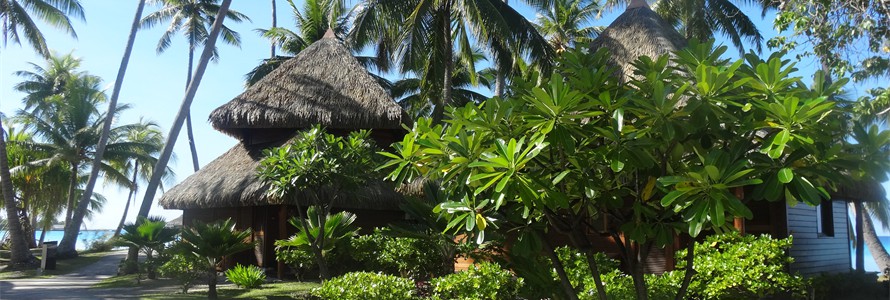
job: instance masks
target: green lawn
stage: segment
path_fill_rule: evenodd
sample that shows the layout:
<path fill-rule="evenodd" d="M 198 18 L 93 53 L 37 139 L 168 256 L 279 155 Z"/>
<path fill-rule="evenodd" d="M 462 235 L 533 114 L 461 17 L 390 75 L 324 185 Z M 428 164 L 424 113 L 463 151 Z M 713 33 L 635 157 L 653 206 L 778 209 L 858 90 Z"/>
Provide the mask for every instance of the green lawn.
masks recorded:
<path fill-rule="evenodd" d="M 103 257 L 110 254 L 110 252 L 98 252 L 94 253 L 82 253 L 76 258 L 56 261 L 56 270 L 47 270 L 40 276 L 37 275 L 37 270 L 17 271 L 8 271 L 4 270 L 0 271 L 0 279 L 12 279 L 35 278 L 48 278 L 57 275 L 65 275 L 90 264 L 94 263 Z"/>
<path fill-rule="evenodd" d="M 160 290 L 158 289 L 168 290 L 172 288 L 176 290 L 177 294 L 163 293 L 155 293 L 149 292 L 141 298 L 143 299 L 206 299 L 207 291 L 206 286 L 197 286 L 190 289 L 188 294 L 183 294 L 179 293 L 179 286 L 175 281 L 168 279 L 148 280 L 143 276 L 141 283 L 137 284 L 135 274 L 130 275 L 117 276 L 102 280 L 91 288 L 99 288 L 97 289 L 132 287 L 147 291 Z M 241 289 L 231 285 L 218 286 L 218 291 L 220 298 L 227 299 L 301 299 L 313 288 L 320 286 L 318 283 L 304 282 L 277 282 L 265 284 L 259 288 L 249 290 L 245 289 Z"/>

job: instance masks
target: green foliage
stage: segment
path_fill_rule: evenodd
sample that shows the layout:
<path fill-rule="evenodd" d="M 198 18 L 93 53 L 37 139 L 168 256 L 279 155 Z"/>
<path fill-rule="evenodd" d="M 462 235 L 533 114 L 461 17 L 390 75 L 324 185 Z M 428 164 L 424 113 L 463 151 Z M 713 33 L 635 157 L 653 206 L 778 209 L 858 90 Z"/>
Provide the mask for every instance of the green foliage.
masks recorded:
<path fill-rule="evenodd" d="M 288 221 L 291 225 L 297 228 L 298 232 L 286 240 L 279 240 L 275 241 L 276 249 L 276 255 L 281 257 L 283 261 L 299 273 L 303 271 L 308 271 L 310 262 L 317 263 L 312 243 L 319 246 L 323 262 L 331 262 L 335 257 L 335 252 L 340 248 L 349 247 L 349 242 L 356 233 L 358 229 L 354 224 L 356 218 L 354 214 L 345 211 L 320 218 L 316 206 L 310 206 L 307 210 L 308 219 L 303 220 L 306 226 L 296 217 L 292 217 Z M 321 222 L 324 222 L 324 227 L 322 232 Z M 344 254 L 349 251 L 339 251 Z"/>
<path fill-rule="evenodd" d="M 305 276 L 309 273 L 317 270 L 317 264 L 314 260 L 313 255 L 309 250 L 293 247 L 276 247 L 275 250 L 276 256 L 276 260 L 283 263 L 293 270 L 298 280 L 303 280 Z"/>
<path fill-rule="evenodd" d="M 252 265 L 248 266 L 244 266 L 238 263 L 234 268 L 225 271 L 225 275 L 229 281 L 240 287 L 250 289 L 259 287 L 266 281 L 266 275 L 263 269 L 257 266 Z"/>
<path fill-rule="evenodd" d="M 364 264 L 367 269 L 415 279 L 427 279 L 439 275 L 443 275 L 443 257 L 437 252 L 438 246 L 432 241 L 418 238 L 396 237 L 390 230 L 377 228 L 372 234 L 360 236 L 353 239 L 351 254 L 356 261 Z"/>
<path fill-rule="evenodd" d="M 110 239 L 108 235 L 104 235 L 101 237 L 93 240 L 89 242 L 87 248 L 89 252 L 106 252 L 110 251 L 115 247 L 114 242 Z"/>
<path fill-rule="evenodd" d="M 463 300 L 476 299 L 512 299 L 516 298 L 523 283 L 522 279 L 514 278 L 512 273 L 506 270 L 501 269 L 499 265 L 487 262 L 483 262 L 475 265 L 466 271 L 456 273 L 433 279 L 431 282 L 433 289 L 432 299 L 459 299 Z"/>
<path fill-rule="evenodd" d="M 812 279 L 812 286 L 814 289 L 814 298 L 818 300 L 843 299 L 883 299 L 888 298 L 888 294 L 887 281 L 879 282 L 874 273 L 850 272 L 849 273 L 827 274 L 823 274 Z"/>
<path fill-rule="evenodd" d="M 216 285 L 217 281 L 216 270 L 216 266 L 223 257 L 247 250 L 252 249 L 254 245 L 246 241 L 251 235 L 250 229 L 243 230 L 236 230 L 234 222 L 230 219 L 211 223 L 194 222 L 191 227 L 183 229 L 181 242 L 177 244 L 179 251 L 183 251 L 191 253 L 204 259 L 206 264 L 202 265 L 207 272 L 208 276 L 209 291 L 208 294 L 210 298 L 216 298 Z"/>
<path fill-rule="evenodd" d="M 166 245 L 174 240 L 179 233 L 179 230 L 166 227 L 167 223 L 161 218 L 153 217 L 151 218 L 139 217 L 136 222 L 124 225 L 123 228 L 124 232 L 118 236 L 114 244 L 120 246 L 135 247 L 147 255 L 143 264 L 150 279 L 154 279 L 159 262 L 154 255 L 154 253 L 163 251 Z M 137 281 L 140 275 L 137 271 Z"/>
<path fill-rule="evenodd" d="M 187 294 L 190 287 L 192 287 L 196 281 L 205 275 L 206 262 L 201 258 L 191 253 L 178 251 L 173 254 L 171 258 L 158 268 L 161 276 L 174 279 L 180 286 L 183 294 Z"/>
<path fill-rule="evenodd" d="M 387 300 L 405 300 L 414 299 L 414 284 L 412 280 L 395 276 L 377 273 L 363 272 L 353 272 L 328 280 L 323 283 L 321 287 L 313 290 L 312 294 L 323 299 L 354 300 L 374 299 Z"/>
<path fill-rule="evenodd" d="M 784 268 L 794 260 L 786 253 L 792 244 L 792 239 L 774 239 L 767 235 L 759 236 L 748 235 L 742 236 L 734 232 L 710 236 L 702 242 L 695 245 L 694 267 L 696 271 L 689 289 L 691 297 L 703 299 L 744 299 L 761 298 L 781 293 L 799 296 L 805 294 L 807 282 L 802 277 L 787 273 Z M 678 259 L 678 269 L 685 268 L 685 260 Z M 677 252 L 677 258 L 685 257 L 685 249 Z"/>

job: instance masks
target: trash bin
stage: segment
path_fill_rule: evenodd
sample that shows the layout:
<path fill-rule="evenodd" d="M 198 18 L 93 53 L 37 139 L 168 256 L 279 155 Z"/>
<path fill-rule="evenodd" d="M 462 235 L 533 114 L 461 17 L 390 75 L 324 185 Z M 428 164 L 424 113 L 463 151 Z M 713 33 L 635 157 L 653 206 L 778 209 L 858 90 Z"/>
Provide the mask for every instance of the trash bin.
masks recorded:
<path fill-rule="evenodd" d="M 44 270 L 56 270 L 56 261 L 57 247 L 58 241 L 51 241 L 49 242 L 44 242 L 42 245 L 42 253 L 41 268 Z"/>

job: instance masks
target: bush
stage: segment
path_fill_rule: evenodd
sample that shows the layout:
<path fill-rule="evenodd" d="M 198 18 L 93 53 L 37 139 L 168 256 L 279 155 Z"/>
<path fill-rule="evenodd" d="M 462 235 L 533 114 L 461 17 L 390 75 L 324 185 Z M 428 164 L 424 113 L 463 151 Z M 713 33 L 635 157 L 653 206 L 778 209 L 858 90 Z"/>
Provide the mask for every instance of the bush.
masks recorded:
<path fill-rule="evenodd" d="M 522 285 L 522 280 L 514 278 L 512 274 L 508 271 L 501 269 L 499 265 L 492 263 L 484 262 L 471 267 L 469 270 L 433 279 L 431 283 L 433 287 L 432 299 L 515 299 Z"/>
<path fill-rule="evenodd" d="M 694 268 L 697 272 L 689 286 L 689 297 L 704 299 L 755 299 L 777 294 L 789 294 L 786 296 L 802 297 L 806 291 L 807 281 L 800 276 L 787 273 L 784 267 L 794 261 L 785 251 L 792 246 L 792 239 L 774 239 L 768 235 L 757 236 L 749 235 L 742 236 L 735 232 L 725 234 L 709 236 L 703 242 L 695 244 Z M 685 268 L 685 249 L 677 252 L 677 270 Z"/>
<path fill-rule="evenodd" d="M 294 273 L 297 279 L 302 281 L 310 273 L 316 272 L 318 267 L 313 258 L 313 255 L 307 250 L 294 247 L 276 247 L 275 252 L 277 261 L 281 262 L 288 266 Z"/>
<path fill-rule="evenodd" d="M 432 241 L 417 238 L 395 237 L 387 230 L 378 228 L 371 234 L 357 237 L 352 240 L 352 258 L 363 265 L 364 269 L 382 272 L 389 274 L 416 279 L 426 279 L 436 276 L 445 274 L 443 266 L 445 264 L 442 254 L 436 251 L 441 248 Z"/>
<path fill-rule="evenodd" d="M 324 282 L 321 287 L 313 290 L 312 294 L 323 299 L 333 299 L 352 300 L 365 299 L 394 300 L 413 299 L 414 295 L 414 283 L 409 279 L 379 273 L 361 272 L 351 272 Z"/>
<path fill-rule="evenodd" d="M 110 251 L 115 247 L 114 243 L 110 239 L 110 237 L 106 234 L 99 238 L 89 241 L 87 249 L 88 252 L 106 252 Z"/>
<path fill-rule="evenodd" d="M 205 267 L 206 263 L 201 258 L 191 253 L 186 253 L 180 252 L 172 255 L 172 257 L 158 268 L 162 277 L 171 278 L 180 284 L 183 294 L 188 293 L 188 289 L 199 279 L 206 275 Z"/>
<path fill-rule="evenodd" d="M 244 266 L 238 263 L 234 268 L 225 271 L 225 274 L 228 280 L 237 286 L 248 289 L 260 287 L 265 282 L 266 276 L 264 270 L 257 266 L 252 265 L 248 266 Z"/>
<path fill-rule="evenodd" d="M 826 299 L 888 299 L 888 291 L 887 282 L 880 283 L 874 273 L 862 273 L 853 271 L 849 273 L 829 274 L 824 274 L 814 278 L 812 284 L 814 291 L 813 298 L 819 300 Z"/>

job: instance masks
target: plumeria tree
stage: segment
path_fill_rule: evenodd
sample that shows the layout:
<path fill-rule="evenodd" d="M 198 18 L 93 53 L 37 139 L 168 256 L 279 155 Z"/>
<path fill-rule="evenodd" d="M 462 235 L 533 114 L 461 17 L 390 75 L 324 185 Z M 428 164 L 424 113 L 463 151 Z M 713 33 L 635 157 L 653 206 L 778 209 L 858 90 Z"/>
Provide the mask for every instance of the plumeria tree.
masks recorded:
<path fill-rule="evenodd" d="M 839 166 L 851 158 L 845 152 L 843 121 L 828 96 L 838 90 L 842 83 L 805 85 L 800 78 L 788 75 L 797 69 L 777 53 L 764 60 L 752 54 L 736 62 L 720 58 L 728 47 L 694 43 L 676 54 L 673 66 L 667 57 L 637 59 L 635 77 L 626 84 L 617 83 L 604 51 L 588 54 L 578 51 L 566 51 L 553 74 L 547 74 L 541 84 L 517 82 L 513 88 L 516 97 L 455 108 L 444 125 L 434 125 L 427 119 L 420 119 L 402 141 L 396 144 L 382 168 L 389 170 L 389 178 L 402 183 L 422 177 L 440 181 L 446 200 L 435 209 L 449 220 L 449 230 L 469 232 L 481 243 L 492 229 L 514 231 L 513 250 L 532 255 L 553 251 L 542 237 L 547 230 L 562 233 L 586 256 L 600 299 L 607 299 L 594 256 L 595 242 L 586 232 L 603 232 L 611 236 L 622 255 L 624 267 L 633 277 L 637 298 L 647 299 L 647 288 L 642 276 L 649 250 L 673 243 L 675 235 L 695 238 L 704 232 L 732 230 L 732 219 L 753 217 L 745 202 L 762 200 L 815 205 L 828 198 L 832 181 L 840 178 Z M 577 287 L 572 286 L 558 260 L 552 259 L 566 297 L 577 300 Z M 687 248 L 687 272 L 676 297 L 682 298 L 694 272 L 692 247 Z"/>

